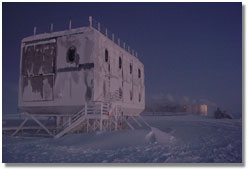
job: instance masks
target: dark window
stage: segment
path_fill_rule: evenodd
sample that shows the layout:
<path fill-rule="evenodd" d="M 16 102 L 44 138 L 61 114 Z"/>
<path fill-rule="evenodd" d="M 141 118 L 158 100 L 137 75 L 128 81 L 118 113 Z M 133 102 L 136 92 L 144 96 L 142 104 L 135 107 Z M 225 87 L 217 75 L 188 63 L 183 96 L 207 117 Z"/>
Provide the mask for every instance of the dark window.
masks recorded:
<path fill-rule="evenodd" d="M 141 93 L 139 93 L 139 102 L 141 102 Z"/>
<path fill-rule="evenodd" d="M 132 64 L 130 64 L 130 74 L 132 74 Z"/>
<path fill-rule="evenodd" d="M 121 100 L 122 96 L 123 93 L 121 88 L 119 88 L 119 97 Z"/>
<path fill-rule="evenodd" d="M 75 61 L 76 55 L 76 47 L 74 46 L 72 46 L 68 49 L 67 54 L 67 61 L 71 63 L 73 63 Z"/>
<path fill-rule="evenodd" d="M 142 70 L 138 69 L 138 78 L 141 78 L 141 71 Z"/>
<path fill-rule="evenodd" d="M 119 58 L 119 69 L 123 68 L 122 67 L 122 60 L 120 56 Z"/>
<path fill-rule="evenodd" d="M 109 50 L 105 49 L 105 62 L 108 62 L 108 51 Z"/>
<path fill-rule="evenodd" d="M 132 91 L 130 91 L 130 99 L 132 102 L 133 96 Z"/>

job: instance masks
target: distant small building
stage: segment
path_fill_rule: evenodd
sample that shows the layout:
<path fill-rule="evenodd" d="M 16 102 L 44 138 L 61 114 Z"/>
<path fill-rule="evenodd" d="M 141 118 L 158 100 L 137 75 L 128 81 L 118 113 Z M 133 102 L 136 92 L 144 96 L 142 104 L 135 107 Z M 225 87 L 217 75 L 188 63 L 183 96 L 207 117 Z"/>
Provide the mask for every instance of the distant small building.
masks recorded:
<path fill-rule="evenodd" d="M 199 104 L 194 104 L 192 105 L 186 105 L 186 111 L 192 114 L 201 115 L 207 116 L 208 112 L 208 109 L 206 104 L 198 105 Z"/>
<path fill-rule="evenodd" d="M 208 112 L 207 113 L 208 109 L 207 111 L 207 105 L 206 104 L 202 104 L 201 106 L 200 104 L 200 114 L 203 115 L 207 116 Z"/>

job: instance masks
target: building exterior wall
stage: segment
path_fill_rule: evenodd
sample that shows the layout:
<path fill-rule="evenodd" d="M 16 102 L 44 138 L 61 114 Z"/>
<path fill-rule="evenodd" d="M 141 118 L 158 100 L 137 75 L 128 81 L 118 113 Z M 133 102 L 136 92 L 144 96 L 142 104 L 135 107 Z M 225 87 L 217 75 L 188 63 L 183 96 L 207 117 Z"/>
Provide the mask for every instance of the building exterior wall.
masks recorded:
<path fill-rule="evenodd" d="M 120 104 L 124 115 L 137 115 L 144 110 L 145 106 L 144 68 L 142 63 L 136 58 L 117 45 L 112 41 L 96 30 L 88 27 L 85 28 L 28 37 L 22 41 L 22 45 L 19 92 L 19 106 L 26 111 L 34 114 L 38 113 L 40 114 L 44 113 L 48 114 L 53 113 L 62 114 L 66 113 L 69 114 L 77 112 L 84 104 L 93 101 L 104 101 L 110 99 L 111 95 L 116 92 L 121 92 L 122 96 Z M 34 49 L 26 61 L 24 58 L 28 48 L 35 48 L 37 47 L 42 48 L 41 53 L 36 53 Z M 74 60 L 70 61 L 67 55 L 75 50 Z M 51 40 L 50 44 L 46 43 L 46 47 L 40 47 L 44 40 Z M 108 61 L 105 57 L 105 51 L 108 51 Z M 31 54 L 35 53 L 36 60 L 30 63 L 35 54 Z M 130 65 L 131 64 L 134 72 L 130 73 Z M 138 69 L 140 69 L 140 79 L 138 76 Z M 50 55 L 45 56 L 46 53 Z"/>
<path fill-rule="evenodd" d="M 117 91 L 121 91 L 122 97 L 122 111 L 124 115 L 137 115 L 143 111 L 145 107 L 145 97 L 144 74 L 144 68 L 143 64 L 139 60 L 139 59 L 130 54 L 105 36 L 96 31 L 96 36 L 99 40 L 98 46 L 99 44 L 98 50 L 99 54 L 98 59 L 100 70 L 96 68 L 95 77 L 99 78 L 95 80 L 95 93 L 98 92 L 96 95 L 96 100 L 108 98 L 108 94 L 112 94 Z M 108 61 L 105 60 L 105 51 L 108 51 Z M 138 69 L 140 69 L 140 79 L 138 76 Z M 119 66 L 119 57 L 121 60 L 121 66 Z M 132 73 L 130 73 L 130 64 L 132 67 Z M 103 92 L 105 95 L 101 95 Z"/>

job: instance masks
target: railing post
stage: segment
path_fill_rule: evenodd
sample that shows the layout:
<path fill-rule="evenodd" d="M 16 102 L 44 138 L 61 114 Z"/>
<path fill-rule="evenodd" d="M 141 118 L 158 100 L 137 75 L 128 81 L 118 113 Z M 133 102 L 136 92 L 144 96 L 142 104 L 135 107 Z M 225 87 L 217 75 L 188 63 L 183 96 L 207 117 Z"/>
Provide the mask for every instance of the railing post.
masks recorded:
<path fill-rule="evenodd" d="M 87 103 L 85 101 L 85 115 L 87 115 Z"/>
<path fill-rule="evenodd" d="M 71 124 L 71 116 L 69 116 L 68 121 L 68 126 L 72 125 Z"/>
<path fill-rule="evenodd" d="M 103 114 L 103 103 L 101 103 L 101 117 Z"/>
<path fill-rule="evenodd" d="M 102 125 L 103 127 L 102 122 L 103 108 L 103 102 L 101 102 L 101 110 L 100 123 L 100 131 L 102 131 Z"/>
<path fill-rule="evenodd" d="M 117 108 L 115 106 L 115 131 L 117 131 L 117 121 L 118 123 L 117 118 Z"/>
<path fill-rule="evenodd" d="M 87 113 L 88 111 L 87 107 L 88 109 L 86 101 L 85 103 L 85 114 L 87 117 L 87 134 L 89 131 L 89 119 L 87 115 L 89 114 Z"/>

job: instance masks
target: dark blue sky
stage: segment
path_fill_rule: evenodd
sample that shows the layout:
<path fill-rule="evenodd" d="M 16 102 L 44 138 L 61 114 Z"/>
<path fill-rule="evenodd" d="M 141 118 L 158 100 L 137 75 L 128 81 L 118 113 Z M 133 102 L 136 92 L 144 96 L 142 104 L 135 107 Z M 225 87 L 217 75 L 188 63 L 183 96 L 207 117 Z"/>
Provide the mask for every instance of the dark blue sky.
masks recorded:
<path fill-rule="evenodd" d="M 193 99 L 207 99 L 217 104 L 223 109 L 234 112 L 241 112 L 242 104 L 242 3 L 3 3 L 3 18 L 2 31 L 3 38 L 2 42 L 3 50 L 3 113 L 15 113 L 17 108 L 20 44 L 22 38 L 33 34 L 33 27 L 38 26 L 38 33 L 48 32 L 50 23 L 54 23 L 54 31 L 68 29 L 68 21 L 72 18 L 72 27 L 85 26 L 88 22 L 88 16 L 91 15 L 97 20 L 104 24 L 134 49 L 138 51 L 140 60 L 144 63 L 145 69 L 145 76 L 146 94 L 148 97 L 154 94 L 166 93 L 175 96 L 187 96 Z"/>

